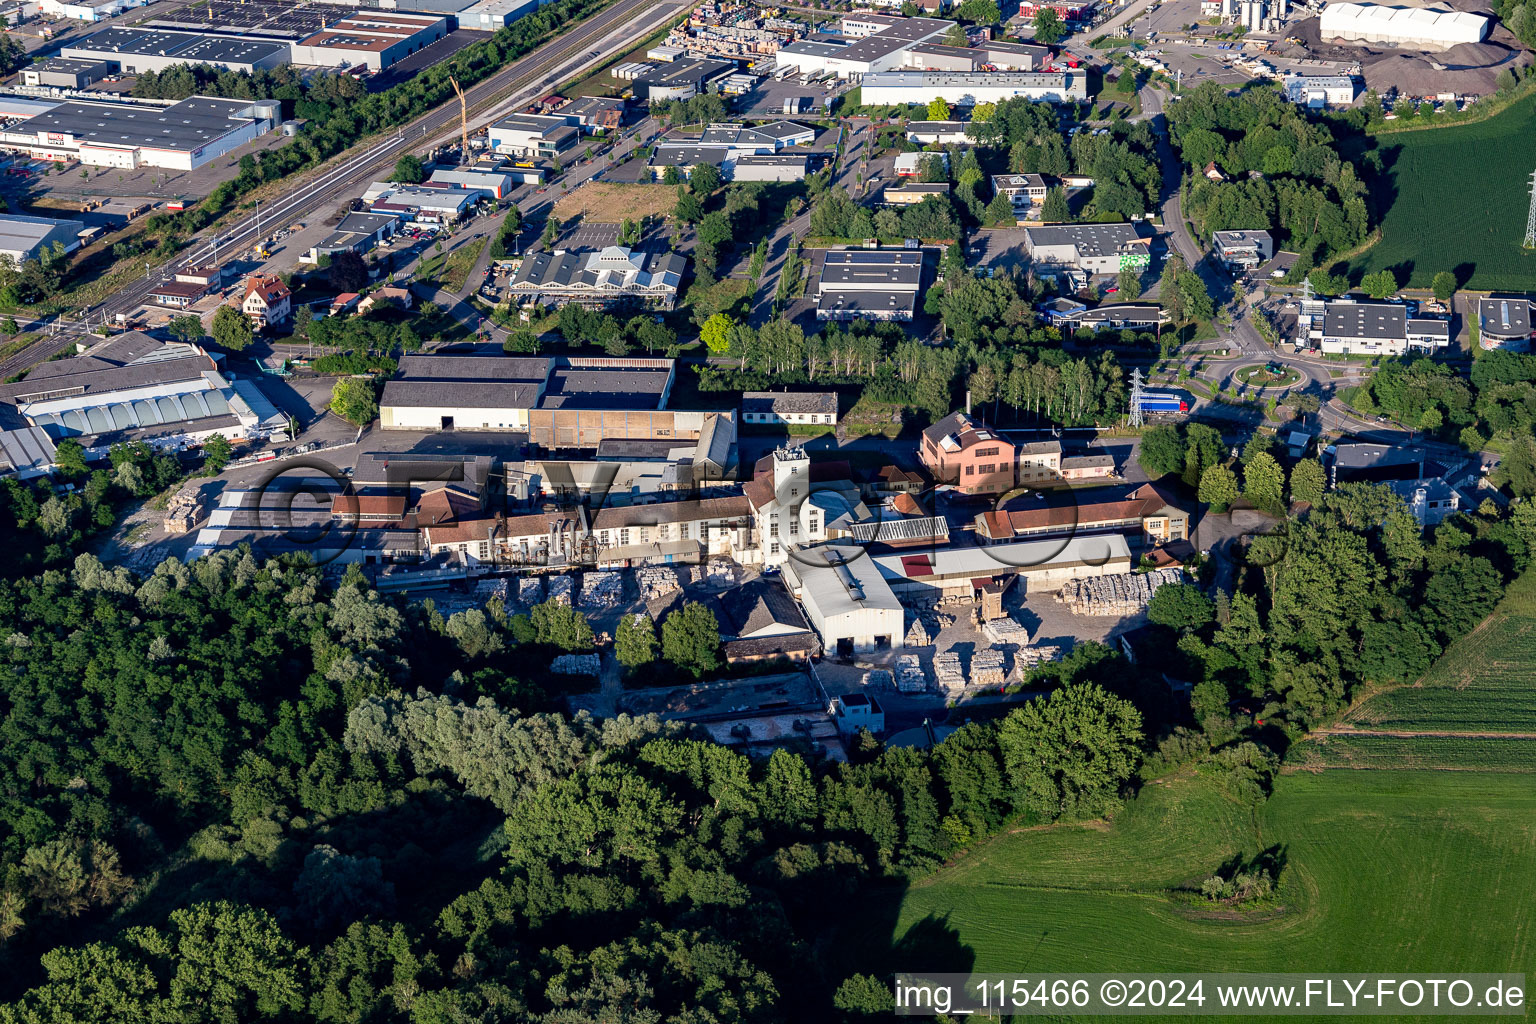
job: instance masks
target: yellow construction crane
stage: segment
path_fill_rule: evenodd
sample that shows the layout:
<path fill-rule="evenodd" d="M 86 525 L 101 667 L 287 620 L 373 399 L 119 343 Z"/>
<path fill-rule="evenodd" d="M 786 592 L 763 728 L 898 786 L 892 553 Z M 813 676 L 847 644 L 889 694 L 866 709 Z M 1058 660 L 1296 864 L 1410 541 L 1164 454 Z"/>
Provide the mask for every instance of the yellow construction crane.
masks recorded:
<path fill-rule="evenodd" d="M 466 163 L 469 159 L 467 116 L 467 105 L 464 93 L 456 79 L 450 75 L 450 80 L 459 98 L 461 109 L 461 163 Z"/>

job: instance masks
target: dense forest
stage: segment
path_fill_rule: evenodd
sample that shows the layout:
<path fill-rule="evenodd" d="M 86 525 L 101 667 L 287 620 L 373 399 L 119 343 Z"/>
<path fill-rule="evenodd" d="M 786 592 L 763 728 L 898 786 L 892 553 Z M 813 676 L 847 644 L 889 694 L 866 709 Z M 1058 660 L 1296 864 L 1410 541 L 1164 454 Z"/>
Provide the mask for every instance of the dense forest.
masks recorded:
<path fill-rule="evenodd" d="M 883 975 L 904 966 L 900 950 L 841 947 L 842 909 L 921 876 L 1004 826 L 1111 814 L 1143 781 L 1196 762 L 1242 800 L 1262 801 L 1287 743 L 1338 710 L 1361 684 L 1408 679 L 1494 605 L 1505 581 L 1528 565 L 1536 521 L 1526 505 L 1454 516 L 1423 537 L 1399 499 L 1383 488 L 1351 484 L 1327 495 L 1292 472 L 1313 501 L 1274 534 L 1254 539 L 1232 591 L 1166 586 L 1154 600 L 1140 656 L 1194 687 L 1189 700 L 1109 647 L 1086 642 L 1027 682 L 1049 694 L 997 720 L 967 725 L 933 750 L 885 749 L 866 735 L 841 765 L 790 748 L 760 762 L 654 719 L 568 717 L 558 711 L 561 685 L 538 666 L 593 642 L 579 611 L 547 604 L 513 615 L 497 602 L 444 617 L 432 604 L 380 597 L 354 572 L 328 586 L 317 569 L 230 551 L 186 565 L 171 559 L 143 578 L 80 554 L 71 567 L 0 583 L 7 667 L 0 705 L 0 951 L 0 1021 L 626 1021 L 702 1022 L 858 1018 L 889 1005 Z M 1222 460 L 1206 435 L 1159 433 L 1150 453 L 1166 471 L 1204 476 Z M 708 671 L 680 634 L 660 645 L 681 671 Z M 1256 445 L 1241 467 L 1258 493 L 1274 460 Z M 655 638 L 625 637 L 625 663 L 655 657 Z M 1205 899 L 1254 882 L 1212 874 Z"/>

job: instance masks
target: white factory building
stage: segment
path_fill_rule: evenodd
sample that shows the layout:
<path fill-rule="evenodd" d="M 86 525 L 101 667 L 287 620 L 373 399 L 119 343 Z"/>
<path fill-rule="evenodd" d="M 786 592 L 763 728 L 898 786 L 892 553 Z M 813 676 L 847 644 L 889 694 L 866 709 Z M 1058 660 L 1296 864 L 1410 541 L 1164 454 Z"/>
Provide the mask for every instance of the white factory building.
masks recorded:
<path fill-rule="evenodd" d="M 1489 19 L 1482 15 L 1455 10 L 1442 3 L 1433 3 L 1418 7 L 1367 3 L 1342 2 L 1327 4 L 1320 18 L 1320 38 L 1325 41 L 1334 39 L 1371 44 L 1383 44 L 1425 50 L 1442 50 L 1464 43 L 1478 43 L 1488 35 Z"/>
<path fill-rule="evenodd" d="M 101 0 L 101 2 L 66 2 L 66 0 L 41 0 L 38 4 L 38 13 L 44 17 L 79 20 L 86 22 L 94 22 L 112 17 L 127 10 L 147 5 L 147 0 Z"/>
<path fill-rule="evenodd" d="M 1285 77 L 1282 81 L 1283 94 L 1288 101 L 1313 109 L 1319 109 L 1331 106 L 1348 106 L 1354 101 L 1356 89 L 1354 79 L 1348 75 L 1332 76 L 1308 76 L 1295 75 Z"/>
<path fill-rule="evenodd" d="M 826 652 L 842 655 L 902 648 L 905 635 L 905 611 L 874 561 L 860 545 L 829 545 L 815 548 L 798 548 L 783 565 L 783 577 L 792 594 L 799 600 L 812 627 L 819 633 Z"/>
<path fill-rule="evenodd" d="M 863 104 L 870 105 L 926 104 L 938 97 L 955 106 L 966 107 L 985 102 L 995 103 L 1014 98 L 1057 103 L 1085 102 L 1088 98 L 1086 75 L 1078 71 L 1049 73 L 989 72 L 882 71 L 864 76 L 861 85 Z"/>
<path fill-rule="evenodd" d="M 834 75 L 840 78 L 857 78 L 871 73 L 906 66 L 906 52 L 914 46 L 940 37 L 953 23 L 944 20 L 924 18 L 905 18 L 879 14 L 859 14 L 846 16 L 839 24 L 839 33 L 830 38 L 799 40 L 779 48 L 775 56 L 776 68 L 780 71 L 792 69 L 807 77 L 814 75 Z"/>
<path fill-rule="evenodd" d="M 130 169 L 153 167 L 187 170 L 199 168 L 270 131 L 278 115 L 280 101 L 253 101 L 191 96 L 166 108 L 113 103 L 70 101 L 0 131 L 0 146 L 23 150 L 36 159 L 63 161 L 76 160 L 85 165 Z"/>
<path fill-rule="evenodd" d="M 111 26 L 61 48 L 60 57 L 113 62 L 127 75 L 151 71 L 160 72 L 177 65 L 204 64 L 222 70 L 251 73 L 293 62 L 291 47 L 288 41 L 120 26 Z"/>

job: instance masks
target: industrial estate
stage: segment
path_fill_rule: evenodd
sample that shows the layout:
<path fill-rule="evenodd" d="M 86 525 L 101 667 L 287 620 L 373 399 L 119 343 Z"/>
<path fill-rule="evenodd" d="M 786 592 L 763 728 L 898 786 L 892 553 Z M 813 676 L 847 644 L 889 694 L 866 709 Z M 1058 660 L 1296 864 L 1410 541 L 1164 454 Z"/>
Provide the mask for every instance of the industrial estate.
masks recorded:
<path fill-rule="evenodd" d="M 1420 967 L 1523 987 L 1536 911 L 1536 652 L 1530 639 L 1536 578 L 1536 0 L 822 0 L 806 6 L 684 0 L 25 0 L 0 4 L 0 615 L 8 666 L 0 706 L 0 1020 L 762 1022 L 1041 1012 L 1078 1020 L 1117 1010 L 1101 991 L 1075 1002 L 1074 978 L 1117 972 L 1401 976 Z"/>

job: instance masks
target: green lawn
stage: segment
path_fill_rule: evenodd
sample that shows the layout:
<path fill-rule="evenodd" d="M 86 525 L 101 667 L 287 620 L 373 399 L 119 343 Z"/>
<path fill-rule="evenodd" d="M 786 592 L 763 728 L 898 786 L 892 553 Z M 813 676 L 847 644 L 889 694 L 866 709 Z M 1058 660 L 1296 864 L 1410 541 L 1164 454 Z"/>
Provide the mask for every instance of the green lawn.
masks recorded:
<path fill-rule="evenodd" d="M 1531 96 L 1486 121 L 1468 125 L 1388 135 L 1378 139 L 1388 189 L 1396 194 L 1382 221 L 1382 240 L 1356 260 L 1351 270 L 1363 273 L 1393 267 L 1408 284 L 1427 287 L 1436 272 L 1465 266 L 1470 275 L 1459 273 L 1465 286 L 1477 289 L 1526 289 L 1536 271 L 1536 254 L 1521 249 L 1529 204 L 1529 178 L 1536 161 L 1536 133 L 1529 128 L 1536 113 L 1536 96 Z"/>
<path fill-rule="evenodd" d="M 1208 777 L 1189 772 L 1151 784 L 1112 821 L 1012 831 L 982 844 L 960 861 L 874 907 L 845 953 L 850 970 L 934 970 L 1020 972 L 1225 970 L 1230 971 L 1536 971 L 1536 740 L 1494 735 L 1409 737 L 1335 734 L 1302 742 L 1291 753 L 1271 799 L 1254 812 L 1227 799 Z M 1516 583 L 1494 616 L 1444 656 L 1419 685 L 1374 695 L 1347 716 L 1358 728 L 1429 732 L 1536 732 L 1536 576 L 1535 572 Z M 1246 914 L 1210 912 L 1186 893 L 1235 853 L 1249 856 L 1275 849 L 1284 857 L 1276 907 Z"/>

